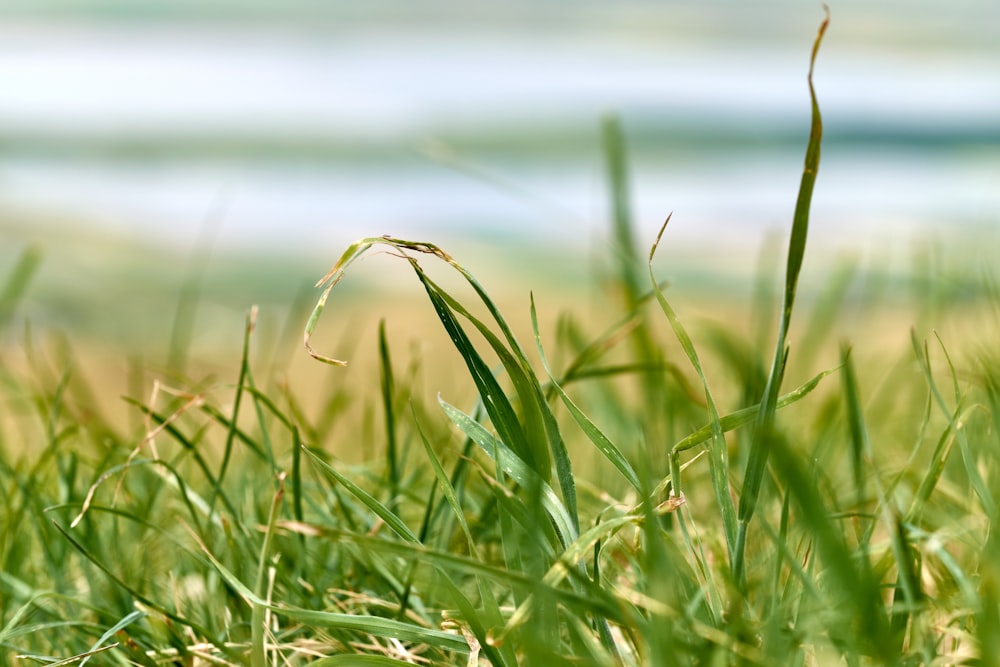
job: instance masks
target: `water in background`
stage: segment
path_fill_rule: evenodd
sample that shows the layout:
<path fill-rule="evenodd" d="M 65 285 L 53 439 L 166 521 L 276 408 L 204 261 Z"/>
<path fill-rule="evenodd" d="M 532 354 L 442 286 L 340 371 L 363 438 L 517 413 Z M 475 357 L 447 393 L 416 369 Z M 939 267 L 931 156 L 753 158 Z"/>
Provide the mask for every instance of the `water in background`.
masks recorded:
<path fill-rule="evenodd" d="M 186 248 L 207 225 L 217 225 L 217 244 L 335 255 L 355 237 L 384 234 L 438 241 L 563 243 L 584 248 L 604 232 L 608 210 L 599 121 L 608 113 L 622 117 L 630 148 L 636 218 L 645 244 L 671 210 L 673 244 L 717 245 L 751 257 L 766 230 L 788 228 L 808 131 L 807 57 L 822 14 L 819 4 L 777 1 L 746 6 L 734 2 L 512 3 L 476 10 L 443 1 L 420 6 L 382 1 L 357 10 L 300 3 L 149 3 L 127 15 L 118 3 L 43 1 L 8 6 L 0 34 L 0 232 L 51 240 L 67 226 L 109 229 Z M 948 235 L 1000 225 L 1000 7 L 994 0 L 896 3 L 832 2 L 833 21 L 815 73 L 827 133 L 813 217 L 813 248 L 891 247 L 916 234 Z"/>

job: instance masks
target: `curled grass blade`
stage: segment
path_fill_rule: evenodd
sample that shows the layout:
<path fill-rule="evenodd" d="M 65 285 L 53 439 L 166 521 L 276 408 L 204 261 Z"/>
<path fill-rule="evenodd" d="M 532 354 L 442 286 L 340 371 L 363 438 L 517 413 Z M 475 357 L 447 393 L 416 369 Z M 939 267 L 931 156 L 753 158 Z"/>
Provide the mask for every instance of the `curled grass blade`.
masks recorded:
<path fill-rule="evenodd" d="M 578 527 L 576 491 L 570 460 L 556 422 L 544 399 L 544 394 L 527 358 L 498 307 L 475 277 L 453 258 L 434 244 L 410 241 L 385 236 L 364 238 L 351 245 L 317 286 L 326 286 L 306 326 L 304 336 L 306 349 L 315 359 L 338 365 L 347 363 L 317 354 L 308 344 L 332 288 L 342 279 L 347 267 L 374 245 L 386 245 L 410 263 L 424 287 L 442 323 L 466 364 L 482 395 L 487 412 L 504 441 L 535 469 L 544 479 L 548 479 L 553 459 L 564 501 L 574 524 Z M 431 280 L 408 252 L 427 254 L 439 259 L 458 271 L 475 292 L 502 333 L 505 344 L 482 322 Z M 457 321 L 455 313 L 467 319 L 484 337 L 499 358 L 514 385 L 521 406 L 524 423 L 519 422 L 508 401 Z"/>

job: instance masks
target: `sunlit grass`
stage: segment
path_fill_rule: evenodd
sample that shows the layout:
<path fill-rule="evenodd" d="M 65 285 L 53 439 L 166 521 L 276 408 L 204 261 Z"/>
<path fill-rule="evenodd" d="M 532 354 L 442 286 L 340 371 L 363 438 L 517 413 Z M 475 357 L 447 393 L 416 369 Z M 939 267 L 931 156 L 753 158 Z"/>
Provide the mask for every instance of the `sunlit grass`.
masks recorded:
<path fill-rule="evenodd" d="M 819 163 L 819 113 L 814 96 L 813 131 L 780 293 L 765 270 L 756 285 L 712 298 L 682 277 L 666 285 L 657 249 L 670 243 L 670 225 L 656 241 L 636 238 L 628 206 L 627 154 L 617 123 L 604 124 L 614 222 L 603 283 L 517 293 L 521 284 L 492 289 L 443 246 L 388 237 L 365 238 L 348 247 L 324 279 L 319 306 L 308 317 L 313 293 L 227 316 L 206 306 L 211 289 L 190 271 L 184 287 L 119 369 L 121 386 L 94 378 L 89 354 L 100 346 L 81 334 L 36 331 L 22 319 L 39 265 L 35 249 L 26 250 L 0 287 L 0 661 L 30 664 L 470 665 L 995 664 L 1000 658 L 1000 549 L 994 536 L 1000 427 L 1000 360 L 990 344 L 1000 330 L 1000 292 L 995 275 L 966 258 L 917 264 L 920 281 L 884 276 L 885 266 L 845 262 L 795 300 L 805 251 L 810 189 Z M 197 332 L 224 320 L 229 343 L 204 345 Z M 367 271 L 381 277 L 378 287 L 351 288 Z M 236 281 L 250 293 L 260 284 Z"/>

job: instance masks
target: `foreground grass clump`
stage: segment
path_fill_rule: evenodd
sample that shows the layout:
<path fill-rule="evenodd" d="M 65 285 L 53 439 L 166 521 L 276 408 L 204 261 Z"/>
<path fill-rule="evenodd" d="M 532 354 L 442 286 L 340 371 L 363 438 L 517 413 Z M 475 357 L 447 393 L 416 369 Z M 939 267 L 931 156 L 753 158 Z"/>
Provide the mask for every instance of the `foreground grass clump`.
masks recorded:
<path fill-rule="evenodd" d="M 169 367 L 127 400 L 134 427 L 103 416 L 68 344 L 9 346 L 0 350 L 0 490 L 0 661 L 30 664 L 471 665 L 996 664 L 1000 658 L 1000 547 L 994 534 L 1000 441 L 1000 358 L 981 343 L 997 333 L 1000 293 L 988 276 L 970 284 L 924 275 L 922 279 L 962 288 L 963 303 L 851 290 L 871 277 L 845 268 L 808 301 L 792 328 L 822 128 L 814 96 L 813 129 L 791 236 L 776 331 L 765 325 L 775 300 L 762 288 L 748 320 L 689 328 L 656 277 L 655 251 L 641 259 L 628 212 L 624 146 L 614 122 L 604 128 L 615 206 L 613 315 L 596 329 L 567 315 L 546 327 L 545 304 L 531 302 L 528 322 L 508 320 L 488 292 L 465 267 L 436 245 L 382 236 L 351 245 L 323 282 L 327 286 L 306 327 L 306 346 L 317 359 L 339 365 L 311 342 L 332 289 L 373 248 L 411 269 L 451 347 L 447 354 L 405 365 L 386 324 L 366 346 L 377 350 L 376 366 L 362 387 L 333 378 L 323 389 L 273 377 L 254 346 L 256 312 L 248 314 L 241 349 L 227 381 Z M 0 293 L 0 328 L 9 325 L 37 262 L 29 252 Z M 832 324 L 850 315 L 857 320 L 853 348 L 830 339 Z M 981 340 L 962 327 L 968 312 L 987 315 Z M 877 332 L 888 309 L 902 332 Z M 332 297 L 326 317 L 344 315 Z"/>

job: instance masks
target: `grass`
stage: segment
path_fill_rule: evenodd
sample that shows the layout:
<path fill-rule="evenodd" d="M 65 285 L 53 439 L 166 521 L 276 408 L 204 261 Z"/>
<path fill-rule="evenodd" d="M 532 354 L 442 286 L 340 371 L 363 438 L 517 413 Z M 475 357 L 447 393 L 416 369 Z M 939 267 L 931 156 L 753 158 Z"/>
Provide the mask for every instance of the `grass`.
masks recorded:
<path fill-rule="evenodd" d="M 282 352 L 295 336 L 276 335 L 282 353 L 260 343 L 262 314 L 251 308 L 230 348 L 206 360 L 194 351 L 203 274 L 193 271 L 171 320 L 161 321 L 168 365 L 135 361 L 121 420 L 106 415 L 106 387 L 89 384 L 74 338 L 15 329 L 40 263 L 36 249 L 27 249 L 0 290 L 0 332 L 6 341 L 0 366 L 0 660 L 7 664 L 220 665 L 825 665 L 998 664 L 1000 654 L 1000 546 L 994 533 L 1000 436 L 1000 360 L 990 343 L 1000 321 L 1000 293 L 994 276 L 967 263 L 920 263 L 921 276 L 898 289 L 881 278 L 884 267 L 845 264 L 818 290 L 796 299 L 805 254 L 811 191 L 819 164 L 821 121 L 814 92 L 812 127 L 780 299 L 763 273 L 745 310 L 727 309 L 726 320 L 693 324 L 687 313 L 713 309 L 719 301 L 684 299 L 685 284 L 665 288 L 656 249 L 670 240 L 667 224 L 645 258 L 630 219 L 625 141 L 614 120 L 603 128 L 614 202 L 602 317 L 552 316 L 543 291 L 514 319 L 461 262 L 436 244 L 373 236 L 349 246 L 327 276 L 312 316 L 294 306 L 279 331 L 306 320 L 305 347 L 319 361 L 306 372 Z M 359 342 L 358 301 L 346 299 L 339 284 L 367 258 L 411 271 L 443 336 L 435 349 L 431 327 L 413 329 L 413 296 L 400 287 L 398 314 Z M 830 335 L 848 322 L 855 338 L 849 345 Z M 415 330 L 423 347 L 405 349 Z"/>

